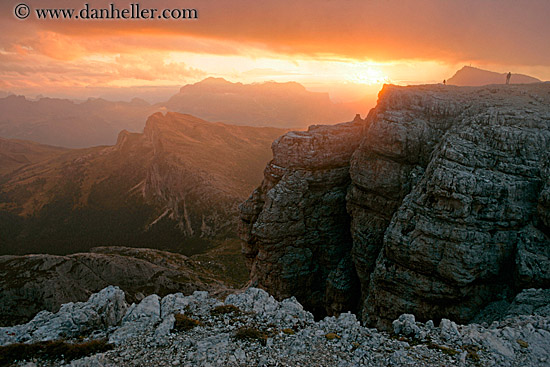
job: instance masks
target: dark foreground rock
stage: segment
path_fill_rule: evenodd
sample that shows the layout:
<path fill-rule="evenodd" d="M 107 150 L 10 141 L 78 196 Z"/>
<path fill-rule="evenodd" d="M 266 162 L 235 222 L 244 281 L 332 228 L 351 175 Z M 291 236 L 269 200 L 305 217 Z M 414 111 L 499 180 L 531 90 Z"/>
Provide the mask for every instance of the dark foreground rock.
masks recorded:
<path fill-rule="evenodd" d="M 362 321 L 389 329 L 393 320 L 403 313 L 415 314 L 419 320 L 450 318 L 465 324 L 490 302 L 510 298 L 524 288 L 550 288 L 550 170 L 550 83 L 529 85 L 472 87 L 432 86 L 399 87 L 386 85 L 380 93 L 378 104 L 364 122 L 312 128 L 309 132 L 287 134 L 273 143 L 274 160 L 266 167 L 264 182 L 241 207 L 241 235 L 256 284 L 270 291 L 279 299 L 294 294 L 306 307 L 319 315 L 355 309 L 357 298 Z"/>
<path fill-rule="evenodd" d="M 64 256 L 48 255 L 0 256 L 0 319 L 3 325 L 27 321 L 40 311 L 45 310 L 56 312 L 63 303 L 85 301 L 94 293 L 109 285 L 116 285 L 123 289 L 128 300 L 132 302 L 141 301 L 147 294 L 156 293 L 163 296 L 170 293 L 179 292 L 190 294 L 197 290 L 207 290 L 211 292 L 220 292 L 226 288 L 217 275 L 213 274 L 199 262 L 182 255 L 157 250 L 116 247 L 93 248 L 92 252 Z"/>
<path fill-rule="evenodd" d="M 510 312 L 505 311 L 501 319 L 490 324 L 461 325 L 444 318 L 437 327 L 431 320 L 425 323 L 416 322 L 412 314 L 404 314 L 394 321 L 392 333 L 362 327 L 354 315 L 349 313 L 315 322 L 312 314 L 304 310 L 294 298 L 277 301 L 263 290 L 251 288 L 242 293 L 229 295 L 224 302 L 198 291 L 189 296 L 171 294 L 161 298 L 156 295 L 150 295 L 137 304 L 128 305 L 124 299 L 124 293 L 116 287 L 109 287 L 91 296 L 88 302 L 64 304 L 58 313 L 41 312 L 30 323 L 9 328 L 0 328 L 0 346 L 15 342 L 31 342 L 56 339 L 62 335 L 69 339 L 87 340 L 97 338 L 106 338 L 116 346 L 113 350 L 72 361 L 68 364 L 61 360 L 49 361 L 37 359 L 14 362 L 16 366 L 202 366 L 391 366 L 547 366 L 550 359 L 550 310 L 535 306 L 542 300 L 549 304 L 548 292 L 533 289 L 517 297 L 524 306 L 530 305 L 539 311 L 529 315 L 517 314 L 517 308 L 510 306 Z M 178 313 L 196 321 L 193 326 L 182 328 L 175 320 Z"/>

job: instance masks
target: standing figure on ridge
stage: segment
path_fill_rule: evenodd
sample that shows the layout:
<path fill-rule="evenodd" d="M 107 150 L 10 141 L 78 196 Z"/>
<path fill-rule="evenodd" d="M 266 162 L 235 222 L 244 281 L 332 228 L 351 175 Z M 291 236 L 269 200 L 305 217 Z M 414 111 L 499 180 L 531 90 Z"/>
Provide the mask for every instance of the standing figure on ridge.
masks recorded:
<path fill-rule="evenodd" d="M 511 76 L 511 72 L 509 72 L 506 77 L 506 84 L 508 85 L 510 82 Z"/>

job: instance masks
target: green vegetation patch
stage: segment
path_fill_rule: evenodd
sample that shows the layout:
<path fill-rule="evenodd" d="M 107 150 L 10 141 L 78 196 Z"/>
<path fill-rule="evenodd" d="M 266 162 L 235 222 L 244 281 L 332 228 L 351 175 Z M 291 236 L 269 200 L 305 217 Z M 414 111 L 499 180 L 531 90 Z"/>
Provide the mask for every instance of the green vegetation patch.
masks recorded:
<path fill-rule="evenodd" d="M 475 345 L 471 345 L 470 344 L 462 346 L 462 349 L 467 352 L 467 357 L 473 361 L 475 362 L 479 362 L 480 361 L 480 357 L 478 354 L 479 350 L 480 352 L 480 347 Z"/>
<path fill-rule="evenodd" d="M 517 339 L 517 343 L 523 348 L 528 348 L 529 346 L 528 342 L 525 341 L 521 339 Z"/>
<path fill-rule="evenodd" d="M 342 337 L 337 334 L 333 332 L 330 332 L 326 334 L 325 337 L 328 340 L 340 339 Z"/>

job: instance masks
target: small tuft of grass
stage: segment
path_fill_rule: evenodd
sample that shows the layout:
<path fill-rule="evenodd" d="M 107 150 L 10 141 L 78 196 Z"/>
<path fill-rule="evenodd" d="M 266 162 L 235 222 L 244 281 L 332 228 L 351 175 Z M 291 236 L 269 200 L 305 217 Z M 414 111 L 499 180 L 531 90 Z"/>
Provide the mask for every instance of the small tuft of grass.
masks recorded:
<path fill-rule="evenodd" d="M 528 342 L 525 341 L 521 339 L 518 339 L 516 340 L 519 345 L 523 348 L 528 348 L 529 346 Z"/>
<path fill-rule="evenodd" d="M 243 327 L 239 329 L 238 329 L 235 334 L 235 338 L 241 340 L 258 341 L 263 345 L 265 345 L 267 341 L 267 335 L 258 329 L 253 327 Z"/>
<path fill-rule="evenodd" d="M 107 351 L 113 348 L 113 345 L 108 343 L 104 338 L 100 340 L 95 340 L 79 343 L 71 343 L 61 340 L 40 342 L 31 344 L 17 343 L 0 347 L 0 365 L 4 366 L 14 362 L 36 358 L 51 360 L 63 359 L 69 361 L 98 353 Z"/>
<path fill-rule="evenodd" d="M 339 339 L 342 337 L 337 334 L 332 332 L 330 332 L 325 335 L 326 339 L 330 340 Z"/>
<path fill-rule="evenodd" d="M 228 314 L 232 313 L 233 315 L 238 316 L 242 314 L 242 311 L 237 307 L 233 305 L 223 305 L 215 307 L 209 312 L 214 316 Z"/>
<path fill-rule="evenodd" d="M 479 358 L 478 352 L 480 349 L 480 347 L 473 345 L 467 344 L 469 345 L 466 345 L 462 346 L 462 349 L 467 352 L 467 357 L 471 359 L 471 360 L 475 362 L 479 362 L 480 360 L 480 356 Z"/>
<path fill-rule="evenodd" d="M 174 315 L 175 317 L 174 329 L 177 331 L 188 331 L 194 328 L 194 327 L 202 325 L 203 324 L 199 321 L 189 317 L 184 314 L 179 313 Z"/>
<path fill-rule="evenodd" d="M 450 356 L 454 356 L 460 354 L 460 352 L 454 349 L 441 345 L 440 345 L 433 343 L 430 342 L 427 346 L 428 348 L 433 349 L 437 349 L 441 351 L 443 353 Z"/>

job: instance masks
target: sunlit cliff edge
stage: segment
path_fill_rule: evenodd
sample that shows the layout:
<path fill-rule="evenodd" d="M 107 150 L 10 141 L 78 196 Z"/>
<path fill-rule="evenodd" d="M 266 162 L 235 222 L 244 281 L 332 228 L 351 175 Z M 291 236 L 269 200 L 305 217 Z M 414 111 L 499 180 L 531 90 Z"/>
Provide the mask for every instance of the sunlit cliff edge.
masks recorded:
<path fill-rule="evenodd" d="M 300 302 L 319 316 L 351 310 L 359 313 L 365 324 L 386 327 L 402 313 L 411 313 L 421 320 L 448 318 L 467 323 L 485 306 L 493 301 L 508 299 L 524 288 L 550 288 L 550 83 L 529 84 L 476 87 L 433 85 L 401 87 L 386 84 L 380 93 L 377 106 L 366 119 L 340 125 L 311 127 L 308 132 L 288 133 L 273 143 L 274 158 L 266 167 L 264 181 L 241 207 L 241 237 L 251 271 L 252 284 L 264 288 L 280 299 L 294 294 Z"/>

